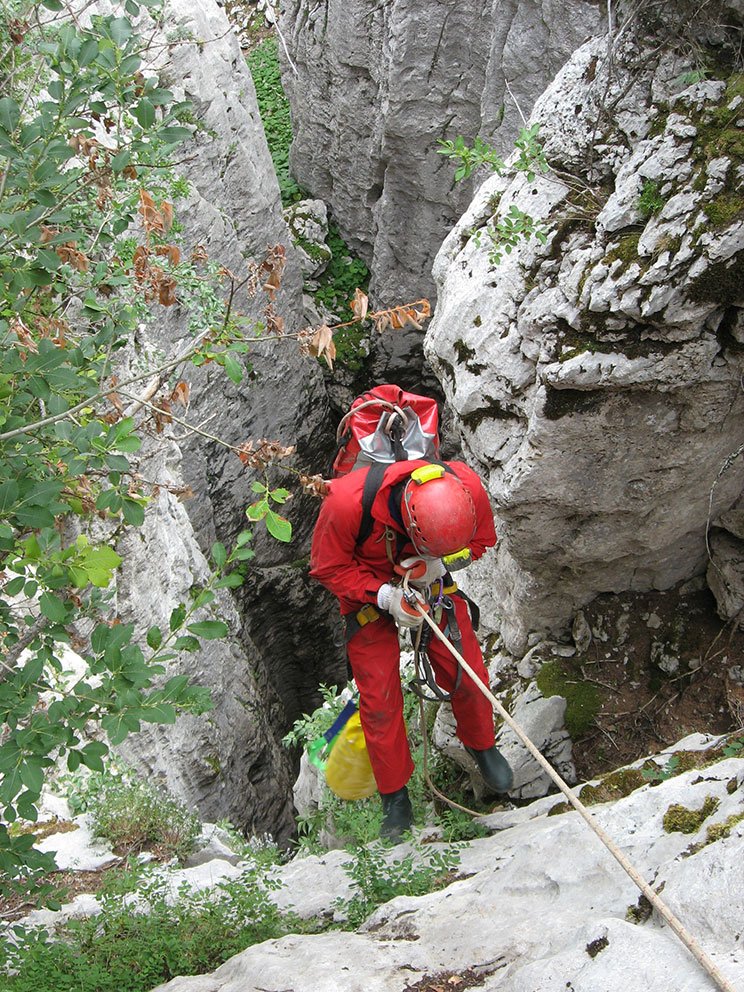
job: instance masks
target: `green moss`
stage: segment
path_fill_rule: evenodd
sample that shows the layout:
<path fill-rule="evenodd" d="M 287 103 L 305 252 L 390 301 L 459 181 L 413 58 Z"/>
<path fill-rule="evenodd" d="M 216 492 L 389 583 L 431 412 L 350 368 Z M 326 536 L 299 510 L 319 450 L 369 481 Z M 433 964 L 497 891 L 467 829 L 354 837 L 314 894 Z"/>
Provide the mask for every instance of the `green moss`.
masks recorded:
<path fill-rule="evenodd" d="M 79 829 L 79 825 L 67 820 L 63 820 L 51 819 L 53 820 L 39 821 L 34 823 L 24 824 L 14 823 L 10 825 L 8 831 L 11 837 L 15 837 L 27 835 L 33 835 L 36 843 L 46 838 L 55 834 L 75 831 Z"/>
<path fill-rule="evenodd" d="M 738 781 L 736 777 L 730 779 L 727 783 L 726 789 L 728 794 L 733 794 L 736 790 L 738 786 Z"/>
<path fill-rule="evenodd" d="M 589 806 L 612 801 L 625 797 L 648 783 L 643 774 L 643 769 L 637 768 L 624 768 L 611 773 L 601 778 L 596 785 L 584 785 L 577 796 L 585 806 Z M 569 802 L 559 802 L 550 808 L 547 815 L 557 815 L 569 811 L 573 808 Z"/>
<path fill-rule="evenodd" d="M 712 796 L 707 796 L 701 808 L 693 810 L 678 804 L 670 805 L 663 817 L 663 826 L 666 833 L 679 832 L 685 834 L 691 834 L 697 832 L 704 821 L 716 811 L 720 804 L 720 800 Z"/>
<path fill-rule="evenodd" d="M 353 316 L 349 304 L 357 287 L 365 291 L 369 282 L 370 273 L 364 262 L 353 256 L 336 226 L 332 222 L 329 226 L 327 241 L 331 254 L 331 259 L 326 269 L 318 279 L 318 290 L 313 294 L 316 300 L 333 312 L 337 313 L 343 321 L 350 320 Z M 334 337 L 337 348 L 342 331 Z"/>
<path fill-rule="evenodd" d="M 319 263 L 330 260 L 332 254 L 330 249 L 326 246 L 311 241 L 301 236 L 293 236 L 293 243 L 298 246 L 314 261 Z"/>
<path fill-rule="evenodd" d="M 659 190 L 658 184 L 652 180 L 647 180 L 643 185 L 638 204 L 639 211 L 644 218 L 657 214 L 661 211 L 666 201 L 662 196 Z"/>
<path fill-rule="evenodd" d="M 639 261 L 638 250 L 638 245 L 642 231 L 634 231 L 623 236 L 615 246 L 607 253 L 603 259 L 603 263 L 609 266 L 616 260 L 621 260 L 623 264 L 622 269 L 627 268 L 631 263 Z"/>
<path fill-rule="evenodd" d="M 652 915 L 653 908 L 647 897 L 642 894 L 639 897 L 637 904 L 629 906 L 626 912 L 626 920 L 631 923 L 638 924 L 645 923 Z"/>
<path fill-rule="evenodd" d="M 744 196 L 740 193 L 724 191 L 703 206 L 703 210 L 713 226 L 721 228 L 727 227 L 744 216 Z"/>
<path fill-rule="evenodd" d="M 689 291 L 690 299 L 696 302 L 712 302 L 725 306 L 733 306 L 741 300 L 744 283 L 744 252 L 739 251 L 732 259 L 712 264 L 691 283 Z"/>
<path fill-rule="evenodd" d="M 602 405 L 606 395 L 599 390 L 557 389 L 550 385 L 546 385 L 546 397 L 543 414 L 548 420 L 556 420 L 569 415 L 588 412 Z"/>
<path fill-rule="evenodd" d="M 736 825 L 744 820 L 744 811 L 735 814 L 731 814 L 727 819 L 717 824 L 713 824 L 707 828 L 706 837 L 703 847 L 729 836 L 732 830 Z"/>
<path fill-rule="evenodd" d="M 536 679 L 538 687 L 545 698 L 556 695 L 564 696 L 567 703 L 565 719 L 566 728 L 574 741 L 579 739 L 592 725 L 600 706 L 600 698 L 596 687 L 582 680 L 580 674 L 569 666 L 569 660 L 549 661 L 541 667 Z"/>
<path fill-rule="evenodd" d="M 625 768 L 604 776 L 596 786 L 588 785 L 583 787 L 580 793 L 580 799 L 586 805 L 592 805 L 616 800 L 624 797 L 647 784 L 641 768 Z"/>
<path fill-rule="evenodd" d="M 453 345 L 459 363 L 463 364 L 474 358 L 476 355 L 476 351 L 465 343 L 462 339 L 455 340 L 454 347 Z"/>
<path fill-rule="evenodd" d="M 473 319 L 473 325 L 477 327 L 480 327 L 482 323 L 482 319 L 480 315 L 476 315 Z"/>
<path fill-rule="evenodd" d="M 285 206 L 303 198 L 303 192 L 289 173 L 289 152 L 292 139 L 292 129 L 288 102 L 282 86 L 276 38 L 270 37 L 257 46 L 247 57 L 247 63 L 253 77 L 260 116 L 279 185 L 282 202 Z"/>
<path fill-rule="evenodd" d="M 205 763 L 212 771 L 215 777 L 220 777 L 222 770 L 221 762 L 218 756 L 214 755 L 206 755 L 203 759 Z"/>

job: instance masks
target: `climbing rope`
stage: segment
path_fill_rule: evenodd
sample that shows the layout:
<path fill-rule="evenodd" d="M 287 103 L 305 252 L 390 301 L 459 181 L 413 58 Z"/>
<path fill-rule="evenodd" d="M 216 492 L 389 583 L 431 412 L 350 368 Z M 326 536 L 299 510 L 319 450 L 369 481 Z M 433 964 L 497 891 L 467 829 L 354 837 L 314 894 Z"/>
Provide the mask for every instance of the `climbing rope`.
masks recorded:
<path fill-rule="evenodd" d="M 697 941 L 657 893 L 646 881 L 574 793 L 566 782 L 541 753 L 486 685 L 480 680 L 464 658 L 454 647 L 422 606 L 416 603 L 416 608 L 435 635 L 439 638 L 482 693 L 491 703 L 495 711 L 513 731 L 583 819 L 641 891 L 648 901 L 667 923 L 717 985 L 724 992 L 737 992 Z M 403 584 L 407 587 L 407 577 Z"/>

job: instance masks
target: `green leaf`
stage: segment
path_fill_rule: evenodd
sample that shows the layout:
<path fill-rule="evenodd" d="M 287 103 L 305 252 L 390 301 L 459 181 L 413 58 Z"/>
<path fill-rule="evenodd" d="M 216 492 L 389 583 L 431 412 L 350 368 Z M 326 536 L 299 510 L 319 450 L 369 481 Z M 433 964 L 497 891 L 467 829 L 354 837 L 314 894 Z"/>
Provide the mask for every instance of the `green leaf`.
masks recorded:
<path fill-rule="evenodd" d="M 139 4 L 134 1 L 136 0 L 126 0 L 125 7 L 126 12 L 135 18 L 139 15 L 140 9 Z"/>
<path fill-rule="evenodd" d="M 59 11 L 63 9 L 63 5 L 60 0 L 41 0 L 41 5 L 47 9 L 54 11 Z"/>
<path fill-rule="evenodd" d="M 241 383 L 244 374 L 244 370 L 241 364 L 230 354 L 226 353 L 224 356 L 224 365 L 225 371 L 229 378 L 237 385 Z"/>
<path fill-rule="evenodd" d="M 39 606 L 42 614 L 53 622 L 58 623 L 64 622 L 67 618 L 67 610 L 63 602 L 56 596 L 48 592 L 43 592 L 40 597 L 39 602 Z"/>
<path fill-rule="evenodd" d="M 212 547 L 211 551 L 212 557 L 217 567 L 222 568 L 225 564 L 227 560 L 227 552 L 225 546 L 217 541 Z"/>
<path fill-rule="evenodd" d="M 157 626 L 153 626 L 149 628 L 146 637 L 148 646 L 154 650 L 157 650 L 160 646 L 162 642 L 162 630 Z"/>
<path fill-rule="evenodd" d="M 69 750 L 67 757 L 67 767 L 69 771 L 73 772 L 80 766 L 81 760 L 80 752 L 76 750 Z"/>
<path fill-rule="evenodd" d="M 164 702 L 144 706 L 139 713 L 142 720 L 146 722 L 166 724 L 171 724 L 175 723 L 176 717 L 176 711 L 173 705 Z"/>
<path fill-rule="evenodd" d="M 251 486 L 252 491 L 257 494 L 263 494 L 267 492 L 267 488 L 265 484 L 264 484 L 259 481 L 254 481 Z"/>
<path fill-rule="evenodd" d="M 285 543 L 290 541 L 292 536 L 292 526 L 289 520 L 280 516 L 270 509 L 266 515 L 266 523 L 269 533 L 278 540 Z"/>
<path fill-rule="evenodd" d="M 7 514 L 17 501 L 19 496 L 19 489 L 18 484 L 12 480 L 7 482 L 0 484 L 0 514 L 3 513 Z"/>
<path fill-rule="evenodd" d="M 228 625 L 222 621 L 202 621 L 187 625 L 187 629 L 197 636 L 208 640 L 221 638 L 226 636 L 228 632 Z"/>
<path fill-rule="evenodd" d="M 132 25 L 128 18 L 123 17 L 111 18 L 108 26 L 110 35 L 112 39 L 118 46 L 123 47 L 124 45 L 132 35 Z"/>
<path fill-rule="evenodd" d="M 171 614 L 169 624 L 171 633 L 183 625 L 186 615 L 186 608 L 183 604 L 179 604 L 176 608 L 174 608 Z"/>
<path fill-rule="evenodd" d="M 123 517 L 126 523 L 136 526 L 141 526 L 144 521 L 145 514 L 143 506 L 135 500 L 124 496 L 122 506 Z"/>
<path fill-rule="evenodd" d="M 3 594 L 11 597 L 17 595 L 23 588 L 26 582 L 26 577 L 23 574 L 7 582 L 3 587 Z"/>
<path fill-rule="evenodd" d="M 20 777 L 22 782 L 31 792 L 40 793 L 44 780 L 44 775 L 43 770 L 39 762 L 30 759 L 20 766 Z"/>
<path fill-rule="evenodd" d="M 142 128 L 146 130 L 152 127 L 156 118 L 156 113 L 155 108 L 149 99 L 144 98 L 132 109 L 132 113 Z"/>
<path fill-rule="evenodd" d="M 169 126 L 161 129 L 158 133 L 159 138 L 166 144 L 178 144 L 192 137 L 192 133 L 190 129 L 182 126 Z"/>
<path fill-rule="evenodd" d="M 179 651 L 183 650 L 191 652 L 199 650 L 201 646 L 200 642 L 196 637 L 185 635 L 177 638 L 174 643 L 174 649 Z"/>
<path fill-rule="evenodd" d="M 121 172 L 130 162 L 132 157 L 131 150 L 125 149 L 120 152 L 111 159 L 111 166 L 114 172 Z"/>
<path fill-rule="evenodd" d="M 108 753 L 108 747 L 101 742 L 93 741 L 86 745 L 80 753 L 81 762 L 93 771 L 104 772 L 104 767 L 102 757 Z"/>
<path fill-rule="evenodd" d="M 99 51 L 99 44 L 97 39 L 93 38 L 88 38 L 82 45 L 77 57 L 78 64 L 83 68 L 93 62 L 97 56 Z"/>
<path fill-rule="evenodd" d="M 253 521 L 257 521 L 263 519 L 270 510 L 269 509 L 268 501 L 265 499 L 250 505 L 246 510 L 246 514 L 249 519 Z"/>
<path fill-rule="evenodd" d="M 223 588 L 236 588 L 242 586 L 245 580 L 243 576 L 238 572 L 231 572 L 214 583 L 214 588 L 218 589 Z"/>

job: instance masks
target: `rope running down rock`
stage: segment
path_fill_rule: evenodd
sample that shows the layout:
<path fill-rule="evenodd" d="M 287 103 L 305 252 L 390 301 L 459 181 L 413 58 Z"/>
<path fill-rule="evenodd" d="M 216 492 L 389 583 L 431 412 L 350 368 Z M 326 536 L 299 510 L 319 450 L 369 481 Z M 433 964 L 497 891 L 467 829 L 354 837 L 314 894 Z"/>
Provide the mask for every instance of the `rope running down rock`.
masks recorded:
<path fill-rule="evenodd" d="M 434 633 L 443 643 L 482 693 L 491 703 L 495 711 L 514 732 L 539 764 L 548 774 L 560 790 L 640 890 L 713 980 L 722 992 L 737 992 L 697 941 L 657 893 L 646 881 L 574 793 L 566 782 L 541 753 L 486 685 L 481 682 L 465 660 L 422 607 L 416 603 L 417 609 Z M 407 587 L 407 576 L 403 584 Z"/>

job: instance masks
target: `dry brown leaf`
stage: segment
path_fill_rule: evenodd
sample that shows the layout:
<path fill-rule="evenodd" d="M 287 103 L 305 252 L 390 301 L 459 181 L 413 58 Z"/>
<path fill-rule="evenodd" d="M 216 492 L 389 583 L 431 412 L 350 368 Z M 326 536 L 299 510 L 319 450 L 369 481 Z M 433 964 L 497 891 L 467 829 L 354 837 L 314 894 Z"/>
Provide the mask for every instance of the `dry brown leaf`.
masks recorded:
<path fill-rule="evenodd" d="M 300 473 L 299 478 L 303 493 L 319 498 L 321 498 L 327 495 L 329 491 L 329 484 L 319 475 L 308 476 Z"/>
<path fill-rule="evenodd" d="M 192 263 L 195 264 L 206 262 L 209 257 L 204 245 L 198 244 L 193 250 L 190 257 Z"/>
<path fill-rule="evenodd" d="M 309 344 L 309 353 L 319 358 L 323 357 L 331 370 L 333 367 L 333 361 L 336 356 L 336 349 L 333 339 L 333 332 L 328 325 L 324 324 L 315 330 L 314 334 Z"/>
<path fill-rule="evenodd" d="M 20 318 L 14 318 L 10 321 L 9 330 L 16 335 L 19 343 L 32 352 L 37 352 L 38 348 L 36 343 L 31 334 L 30 330 Z"/>
<path fill-rule="evenodd" d="M 170 396 L 171 403 L 187 407 L 190 399 L 190 385 L 184 381 L 179 381 L 174 388 Z"/>
<path fill-rule="evenodd" d="M 263 469 L 270 463 L 290 456 L 296 452 L 295 446 L 284 446 L 279 442 L 262 438 L 254 445 L 254 441 L 248 441 L 237 448 L 237 454 L 242 463 L 254 468 Z"/>
<path fill-rule="evenodd" d="M 168 233 L 172 226 L 174 218 L 174 212 L 172 204 L 166 201 L 160 204 L 160 212 L 163 222 L 163 229 L 164 233 Z"/>
<path fill-rule="evenodd" d="M 350 303 L 351 309 L 357 321 L 363 321 L 367 315 L 368 309 L 368 297 L 357 287 L 355 291 L 354 297 Z"/>
<path fill-rule="evenodd" d="M 158 293 L 159 302 L 164 306 L 171 306 L 175 304 L 177 299 L 176 291 L 177 285 L 175 279 L 168 277 L 164 277 L 159 280 Z"/>
<path fill-rule="evenodd" d="M 158 256 L 167 258 L 170 264 L 174 266 L 179 264 L 181 259 L 181 250 L 175 245 L 168 244 L 166 245 L 160 245 L 154 250 Z"/>
<path fill-rule="evenodd" d="M 156 429 L 158 433 L 162 433 L 164 425 L 172 423 L 171 410 L 169 399 L 164 399 L 159 401 L 158 408 L 153 411 L 153 418 L 155 422 Z"/>
<path fill-rule="evenodd" d="M 165 227 L 163 217 L 157 208 L 151 195 L 146 190 L 140 189 L 140 204 L 139 211 L 142 216 L 145 228 L 148 233 L 155 230 L 163 233 Z"/>

